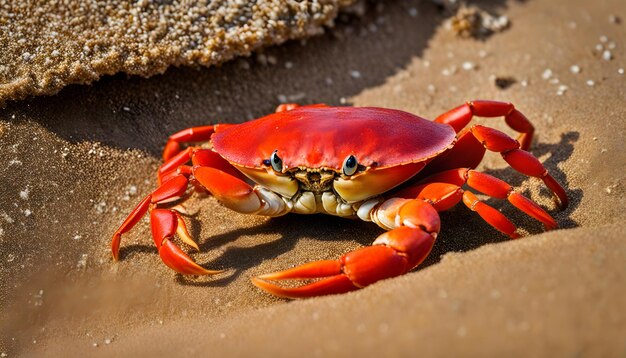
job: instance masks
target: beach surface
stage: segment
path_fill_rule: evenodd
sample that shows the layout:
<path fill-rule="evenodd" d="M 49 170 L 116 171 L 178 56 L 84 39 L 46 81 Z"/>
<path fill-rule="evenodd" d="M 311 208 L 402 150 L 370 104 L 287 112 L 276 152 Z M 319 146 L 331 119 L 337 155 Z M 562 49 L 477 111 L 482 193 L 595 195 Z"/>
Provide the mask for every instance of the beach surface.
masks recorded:
<path fill-rule="evenodd" d="M 626 352 L 626 242 L 624 238 L 626 156 L 622 147 L 626 131 L 626 13 L 621 0 L 497 1 L 471 2 L 488 13 L 507 16 L 511 24 L 506 30 L 479 38 L 460 38 L 446 23 L 452 14 L 426 1 L 396 1 L 366 5 L 363 12 L 339 15 L 335 27 L 316 37 L 288 42 L 212 67 L 175 67 L 149 78 L 123 74 L 105 76 L 90 85 L 69 85 L 54 95 L 9 102 L 0 112 L 0 338 L 0 353 L 6 356 L 175 356 L 354 356 L 624 356 Z M 408 274 L 347 294 L 296 301 L 274 298 L 252 285 L 249 278 L 315 260 L 339 258 L 344 253 L 370 244 L 383 230 L 370 223 L 327 216 L 290 215 L 273 219 L 236 214 L 209 197 L 194 197 L 187 201 L 189 228 L 202 250 L 191 255 L 206 268 L 227 270 L 214 277 L 182 277 L 161 263 L 145 219 L 123 237 L 119 263 L 111 260 L 110 237 L 140 199 L 154 189 L 162 148 L 169 134 L 188 127 L 216 123 L 239 123 L 271 113 L 280 102 L 319 103 L 397 108 L 430 119 L 473 98 L 513 102 L 535 125 L 536 134 L 531 151 L 566 189 L 571 205 L 560 211 L 540 181 L 524 177 L 507 166 L 499 155 L 488 154 L 479 169 L 504 180 L 549 210 L 561 228 L 549 232 L 506 202 L 493 199 L 486 200 L 516 222 L 525 237 L 510 241 L 462 205 L 441 214 L 442 230 L 428 260 Z M 475 120 L 513 135 L 501 118 Z"/>

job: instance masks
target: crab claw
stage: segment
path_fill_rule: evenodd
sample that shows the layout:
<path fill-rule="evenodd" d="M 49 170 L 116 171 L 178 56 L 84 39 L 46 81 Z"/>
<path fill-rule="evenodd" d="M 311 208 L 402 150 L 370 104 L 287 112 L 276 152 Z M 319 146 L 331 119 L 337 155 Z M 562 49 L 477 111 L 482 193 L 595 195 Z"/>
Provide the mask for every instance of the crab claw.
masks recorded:
<path fill-rule="evenodd" d="M 423 261 L 430 251 L 434 243 L 435 237 L 419 228 L 405 227 L 400 227 L 383 234 L 374 242 L 375 245 L 350 252 L 337 260 L 326 260 L 309 263 L 287 270 L 263 275 L 253 278 L 251 282 L 258 287 L 274 295 L 289 298 L 302 298 L 323 295 L 343 293 L 361 288 L 383 279 L 394 277 L 404 274 Z M 313 278 L 324 278 L 313 283 L 293 288 L 282 287 L 268 281 L 275 281 L 295 279 L 310 279 Z"/>
<path fill-rule="evenodd" d="M 190 240 L 197 249 L 197 245 L 190 238 L 185 227 L 179 228 L 179 222 L 182 222 L 182 218 L 174 211 L 166 209 L 154 209 L 150 214 L 152 234 L 162 260 L 167 266 L 182 274 L 197 275 L 209 275 L 221 273 L 224 270 L 207 270 L 196 263 L 176 245 L 170 239 L 177 231 L 188 237 L 183 237 L 184 241 Z"/>
<path fill-rule="evenodd" d="M 343 275 L 336 275 L 329 278 L 323 279 L 313 283 L 304 286 L 293 288 L 285 288 L 261 279 L 261 276 L 252 278 L 252 283 L 258 287 L 278 297 L 291 298 L 304 298 L 324 295 L 345 293 L 360 288 L 353 284 L 347 276 Z"/>

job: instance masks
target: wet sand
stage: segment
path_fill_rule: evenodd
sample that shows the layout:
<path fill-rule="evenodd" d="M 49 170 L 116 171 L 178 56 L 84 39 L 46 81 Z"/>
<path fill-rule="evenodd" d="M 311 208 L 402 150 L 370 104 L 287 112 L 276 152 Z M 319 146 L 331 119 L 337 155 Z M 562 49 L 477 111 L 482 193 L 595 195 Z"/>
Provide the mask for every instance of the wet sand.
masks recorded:
<path fill-rule="evenodd" d="M 0 351 L 12 356 L 174 354 L 230 356 L 272 355 L 367 355 L 620 356 L 626 351 L 626 298 L 624 172 L 626 161 L 622 143 L 626 127 L 626 76 L 618 71 L 626 67 L 624 23 L 612 19 L 626 17 L 620 1 L 532 1 L 483 1 L 480 8 L 509 16 L 511 28 L 485 39 L 459 39 L 444 24 L 449 15 L 427 2 L 393 2 L 371 9 L 361 18 L 349 16 L 323 36 L 267 49 L 262 55 L 276 57 L 276 64 L 264 62 L 258 55 L 229 62 L 216 69 L 174 68 L 148 79 L 122 75 L 106 77 L 89 86 L 72 85 L 53 96 L 12 103 L 0 113 L 0 289 Z M 370 243 L 383 231 L 368 223 L 323 216 L 290 216 L 274 219 L 241 216 L 222 207 L 212 198 L 192 198 L 188 204 L 194 220 L 189 226 L 202 251 L 192 256 L 205 267 L 229 271 L 213 278 L 182 278 L 161 264 L 145 221 L 122 240 L 121 262 L 110 260 L 109 238 L 137 201 L 153 188 L 161 149 L 168 134 L 185 127 L 217 122 L 238 123 L 269 113 L 281 101 L 393 107 L 431 118 L 474 97 L 510 101 L 529 117 L 538 131 L 531 150 L 567 189 L 571 202 L 565 211 L 558 211 L 540 182 L 524 178 L 506 166 L 499 156 L 488 155 L 480 169 L 505 180 L 547 208 L 562 228 L 543 234 L 541 226 L 501 201 L 488 200 L 528 233 L 526 237 L 511 242 L 462 206 L 442 214 L 442 231 L 429 259 L 415 271 L 350 294 L 290 302 L 269 296 L 253 286 L 248 278 L 313 260 L 330 259 Z M 512 134 L 501 119 L 479 119 L 484 123 Z M 512 83 L 506 90 L 495 85 L 494 77 L 508 78 Z M 604 50 L 610 50 L 610 60 L 603 59 Z"/>

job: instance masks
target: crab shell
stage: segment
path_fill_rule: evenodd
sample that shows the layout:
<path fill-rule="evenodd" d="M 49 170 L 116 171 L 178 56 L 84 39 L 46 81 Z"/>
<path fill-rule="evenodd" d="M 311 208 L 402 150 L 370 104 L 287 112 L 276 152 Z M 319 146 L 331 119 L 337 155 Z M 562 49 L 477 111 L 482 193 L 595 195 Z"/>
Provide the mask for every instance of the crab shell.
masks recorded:
<path fill-rule="evenodd" d="M 355 202 L 379 195 L 401 184 L 416 174 L 432 159 L 452 146 L 456 137 L 454 129 L 449 125 L 436 123 L 399 110 L 367 107 L 300 107 L 289 111 L 275 113 L 253 121 L 227 127 L 216 132 L 211 139 L 212 148 L 249 178 L 263 186 L 290 199 L 299 191 L 299 183 L 289 174 L 298 170 L 334 172 L 333 190 L 346 202 Z M 351 176 L 343 175 L 342 164 L 349 155 L 355 155 L 361 169 Z M 267 161 L 275 150 L 284 163 L 282 172 L 275 172 Z"/>

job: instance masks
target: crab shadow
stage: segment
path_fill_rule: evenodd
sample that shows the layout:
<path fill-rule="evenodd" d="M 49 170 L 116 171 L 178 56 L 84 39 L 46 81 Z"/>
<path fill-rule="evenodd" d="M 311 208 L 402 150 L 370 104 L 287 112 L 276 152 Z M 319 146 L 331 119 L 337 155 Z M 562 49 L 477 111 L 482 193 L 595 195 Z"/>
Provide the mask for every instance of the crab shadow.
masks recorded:
<path fill-rule="evenodd" d="M 385 231 L 375 225 L 357 220 L 344 219 L 325 215 L 302 215 L 290 214 L 286 216 L 268 219 L 265 223 L 251 227 L 234 229 L 230 231 L 205 238 L 200 223 L 196 220 L 191 220 L 189 228 L 192 235 L 203 238 L 199 246 L 201 254 L 216 250 L 222 251 L 218 257 L 200 264 L 209 269 L 226 270 L 228 273 L 206 279 L 188 278 L 182 275 L 176 275 L 176 281 L 181 284 L 192 286 L 225 286 L 234 281 L 250 269 L 258 266 L 264 261 L 274 259 L 293 250 L 303 240 L 309 240 L 303 246 L 303 250 L 323 246 L 323 242 L 336 241 L 342 241 L 355 243 L 351 246 L 368 246 L 380 234 Z M 136 254 L 159 255 L 153 245 L 129 245 L 120 249 L 121 260 Z M 221 249 L 245 236 L 255 236 L 264 238 L 263 242 L 245 247 L 231 245 L 225 249 Z"/>
<path fill-rule="evenodd" d="M 176 280 L 179 284 L 191 286 L 226 286 L 251 269 L 268 260 L 272 260 L 293 250 L 298 246 L 301 240 L 309 240 L 305 248 L 324 247 L 323 242 L 336 241 L 346 241 L 353 242 L 361 247 L 370 245 L 384 230 L 371 223 L 323 215 L 291 215 L 270 219 L 260 225 L 246 228 L 239 228 L 204 239 L 200 246 L 200 252 L 223 251 L 217 258 L 201 263 L 206 268 L 227 270 L 228 274 L 218 278 L 200 279 L 188 278 L 182 275 L 177 275 Z M 434 265 L 447 253 L 471 251 L 487 244 L 506 242 L 508 238 L 494 229 L 463 205 L 459 204 L 451 210 L 441 213 L 442 227 L 436 244 L 428 257 L 415 271 Z M 555 217 L 561 228 L 570 228 L 578 225 L 569 216 L 579 206 L 584 194 L 581 189 L 567 187 L 567 175 L 559 169 L 558 164 L 567 160 L 573 153 L 575 143 L 579 137 L 579 132 L 568 132 L 561 135 L 559 143 L 538 143 L 531 148 L 531 152 L 538 157 L 550 154 L 543 164 L 556 179 L 565 186 L 570 202 L 568 207 L 564 210 L 553 209 L 548 211 Z M 502 200 L 488 199 L 487 203 L 499 209 L 531 235 L 543 232 L 543 228 L 540 223 L 527 217 L 513 206 Z M 484 169 L 483 172 L 505 180 L 514 187 L 518 187 L 529 178 L 508 167 L 504 169 Z M 275 237 L 276 238 L 248 247 L 223 247 L 235 242 L 243 236 Z M 122 249 L 121 254 L 122 258 L 137 253 L 156 254 L 155 247 L 146 245 L 131 245 Z M 203 237 L 200 222 L 192 219 L 190 227 L 193 236 Z M 532 185 L 541 185 L 540 196 L 551 197 L 551 193 L 536 179 Z M 526 196 L 530 197 L 530 192 L 522 192 Z M 341 256 L 343 252 L 337 252 L 336 257 Z M 320 257 L 316 259 L 328 259 Z"/>

